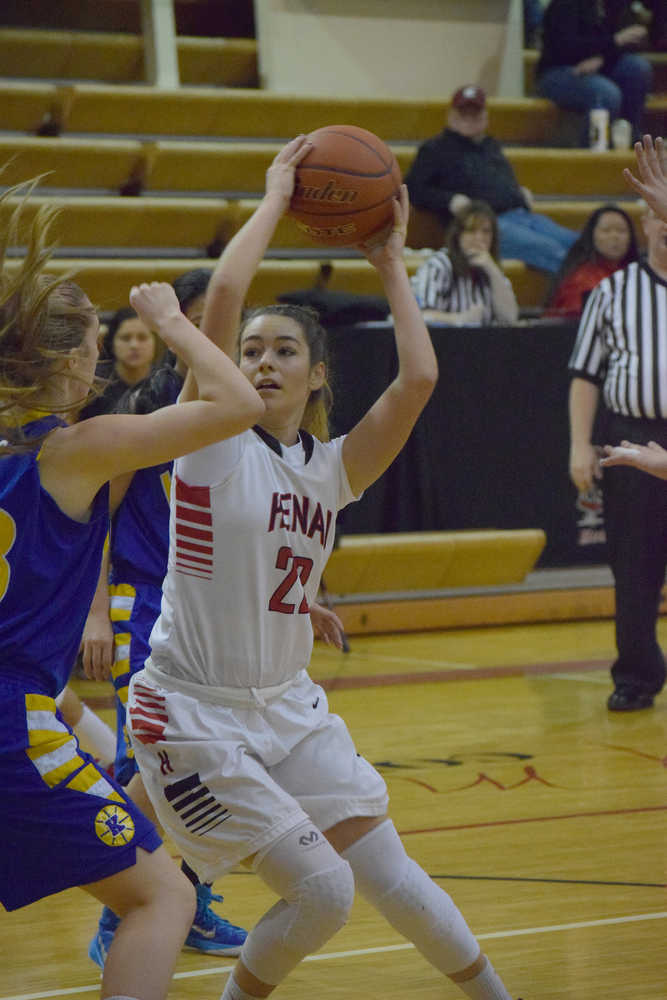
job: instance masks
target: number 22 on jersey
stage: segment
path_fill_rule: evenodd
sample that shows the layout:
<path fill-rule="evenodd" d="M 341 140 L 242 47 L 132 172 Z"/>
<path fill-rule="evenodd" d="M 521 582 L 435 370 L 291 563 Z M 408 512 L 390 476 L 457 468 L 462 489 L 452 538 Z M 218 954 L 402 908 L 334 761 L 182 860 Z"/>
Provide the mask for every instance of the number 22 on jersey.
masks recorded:
<path fill-rule="evenodd" d="M 298 579 L 304 588 L 312 570 L 313 563 L 312 559 L 295 555 L 289 546 L 283 546 L 279 549 L 276 561 L 276 568 L 288 571 L 272 595 L 268 604 L 269 610 L 284 614 L 295 614 L 296 605 L 284 600 Z M 298 608 L 298 614 L 309 614 L 309 607 L 304 596 Z"/>

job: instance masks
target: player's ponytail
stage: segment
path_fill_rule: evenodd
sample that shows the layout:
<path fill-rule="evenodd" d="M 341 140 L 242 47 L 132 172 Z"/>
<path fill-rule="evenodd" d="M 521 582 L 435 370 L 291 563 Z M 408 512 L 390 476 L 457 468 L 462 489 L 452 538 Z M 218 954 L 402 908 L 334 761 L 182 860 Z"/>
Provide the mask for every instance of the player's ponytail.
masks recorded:
<path fill-rule="evenodd" d="M 27 232 L 23 223 L 26 204 L 40 178 L 34 179 L 7 189 L 0 197 L 3 225 L 0 229 L 0 423 L 4 428 L 0 433 L 3 439 L 2 454 L 11 453 L 13 443 L 20 447 L 21 434 L 11 430 L 24 421 L 26 411 L 63 412 L 74 407 L 49 405 L 47 410 L 43 401 L 48 398 L 51 381 L 63 371 L 63 356 L 80 347 L 95 312 L 81 288 L 71 280 L 72 273 L 57 277 L 45 273 L 55 245 L 50 242 L 50 229 L 59 211 L 53 205 L 43 206 L 34 214 Z M 20 262 L 8 259 L 11 247 L 25 245 L 25 253 Z M 80 405 L 88 394 L 88 385 L 82 385 Z"/>

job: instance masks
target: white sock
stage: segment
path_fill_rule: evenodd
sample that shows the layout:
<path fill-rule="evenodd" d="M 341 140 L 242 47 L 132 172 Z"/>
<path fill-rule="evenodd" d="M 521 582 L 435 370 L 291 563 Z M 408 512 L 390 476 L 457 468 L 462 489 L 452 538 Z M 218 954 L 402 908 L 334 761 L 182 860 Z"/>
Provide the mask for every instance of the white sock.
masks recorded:
<path fill-rule="evenodd" d="M 247 993 L 240 988 L 234 978 L 233 973 L 231 973 L 228 978 L 225 988 L 221 996 L 220 1000 L 258 1000 L 258 998 L 252 995 Z"/>
<path fill-rule="evenodd" d="M 456 981 L 456 984 L 462 992 L 472 1000 L 511 1000 L 511 997 L 488 959 L 487 958 L 485 967 L 477 976 L 464 982 Z"/>
<path fill-rule="evenodd" d="M 77 736 L 86 749 L 105 767 L 109 765 L 114 761 L 116 752 L 116 736 L 110 727 L 86 705 L 83 703 L 83 713 L 79 721 L 74 728 Z"/>

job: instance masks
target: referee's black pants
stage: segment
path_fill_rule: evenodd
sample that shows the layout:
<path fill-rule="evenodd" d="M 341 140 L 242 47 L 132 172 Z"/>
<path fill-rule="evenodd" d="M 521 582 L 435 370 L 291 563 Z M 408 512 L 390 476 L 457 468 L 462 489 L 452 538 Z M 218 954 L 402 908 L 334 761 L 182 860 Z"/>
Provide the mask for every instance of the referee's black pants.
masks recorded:
<path fill-rule="evenodd" d="M 662 689 L 666 675 L 665 661 L 656 636 L 658 610 L 667 564 L 667 482 L 635 469 L 622 467 L 604 469 L 603 482 L 604 511 L 609 559 L 615 582 L 617 658 L 611 669 L 614 687 L 653 695 Z M 635 419 L 608 413 L 607 434 L 609 443 L 617 444 L 624 439 L 643 444 L 653 439 L 667 448 L 667 421 Z"/>

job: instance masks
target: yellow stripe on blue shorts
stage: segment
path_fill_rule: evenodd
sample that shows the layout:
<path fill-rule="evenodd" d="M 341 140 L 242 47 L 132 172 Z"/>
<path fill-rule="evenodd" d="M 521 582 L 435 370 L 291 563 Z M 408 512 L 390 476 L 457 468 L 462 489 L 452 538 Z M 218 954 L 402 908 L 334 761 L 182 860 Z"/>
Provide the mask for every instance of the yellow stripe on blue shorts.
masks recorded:
<path fill-rule="evenodd" d="M 136 595 L 136 588 L 130 584 L 123 583 L 109 586 L 110 602 L 110 621 L 126 621 L 130 619 L 132 612 Z"/>
<path fill-rule="evenodd" d="M 121 802 L 124 801 L 100 771 L 80 754 L 77 740 L 64 723 L 57 718 L 55 700 L 49 696 L 38 694 L 25 694 L 27 732 L 29 744 L 25 751 L 47 786 L 56 788 L 71 775 L 66 787 Z"/>

